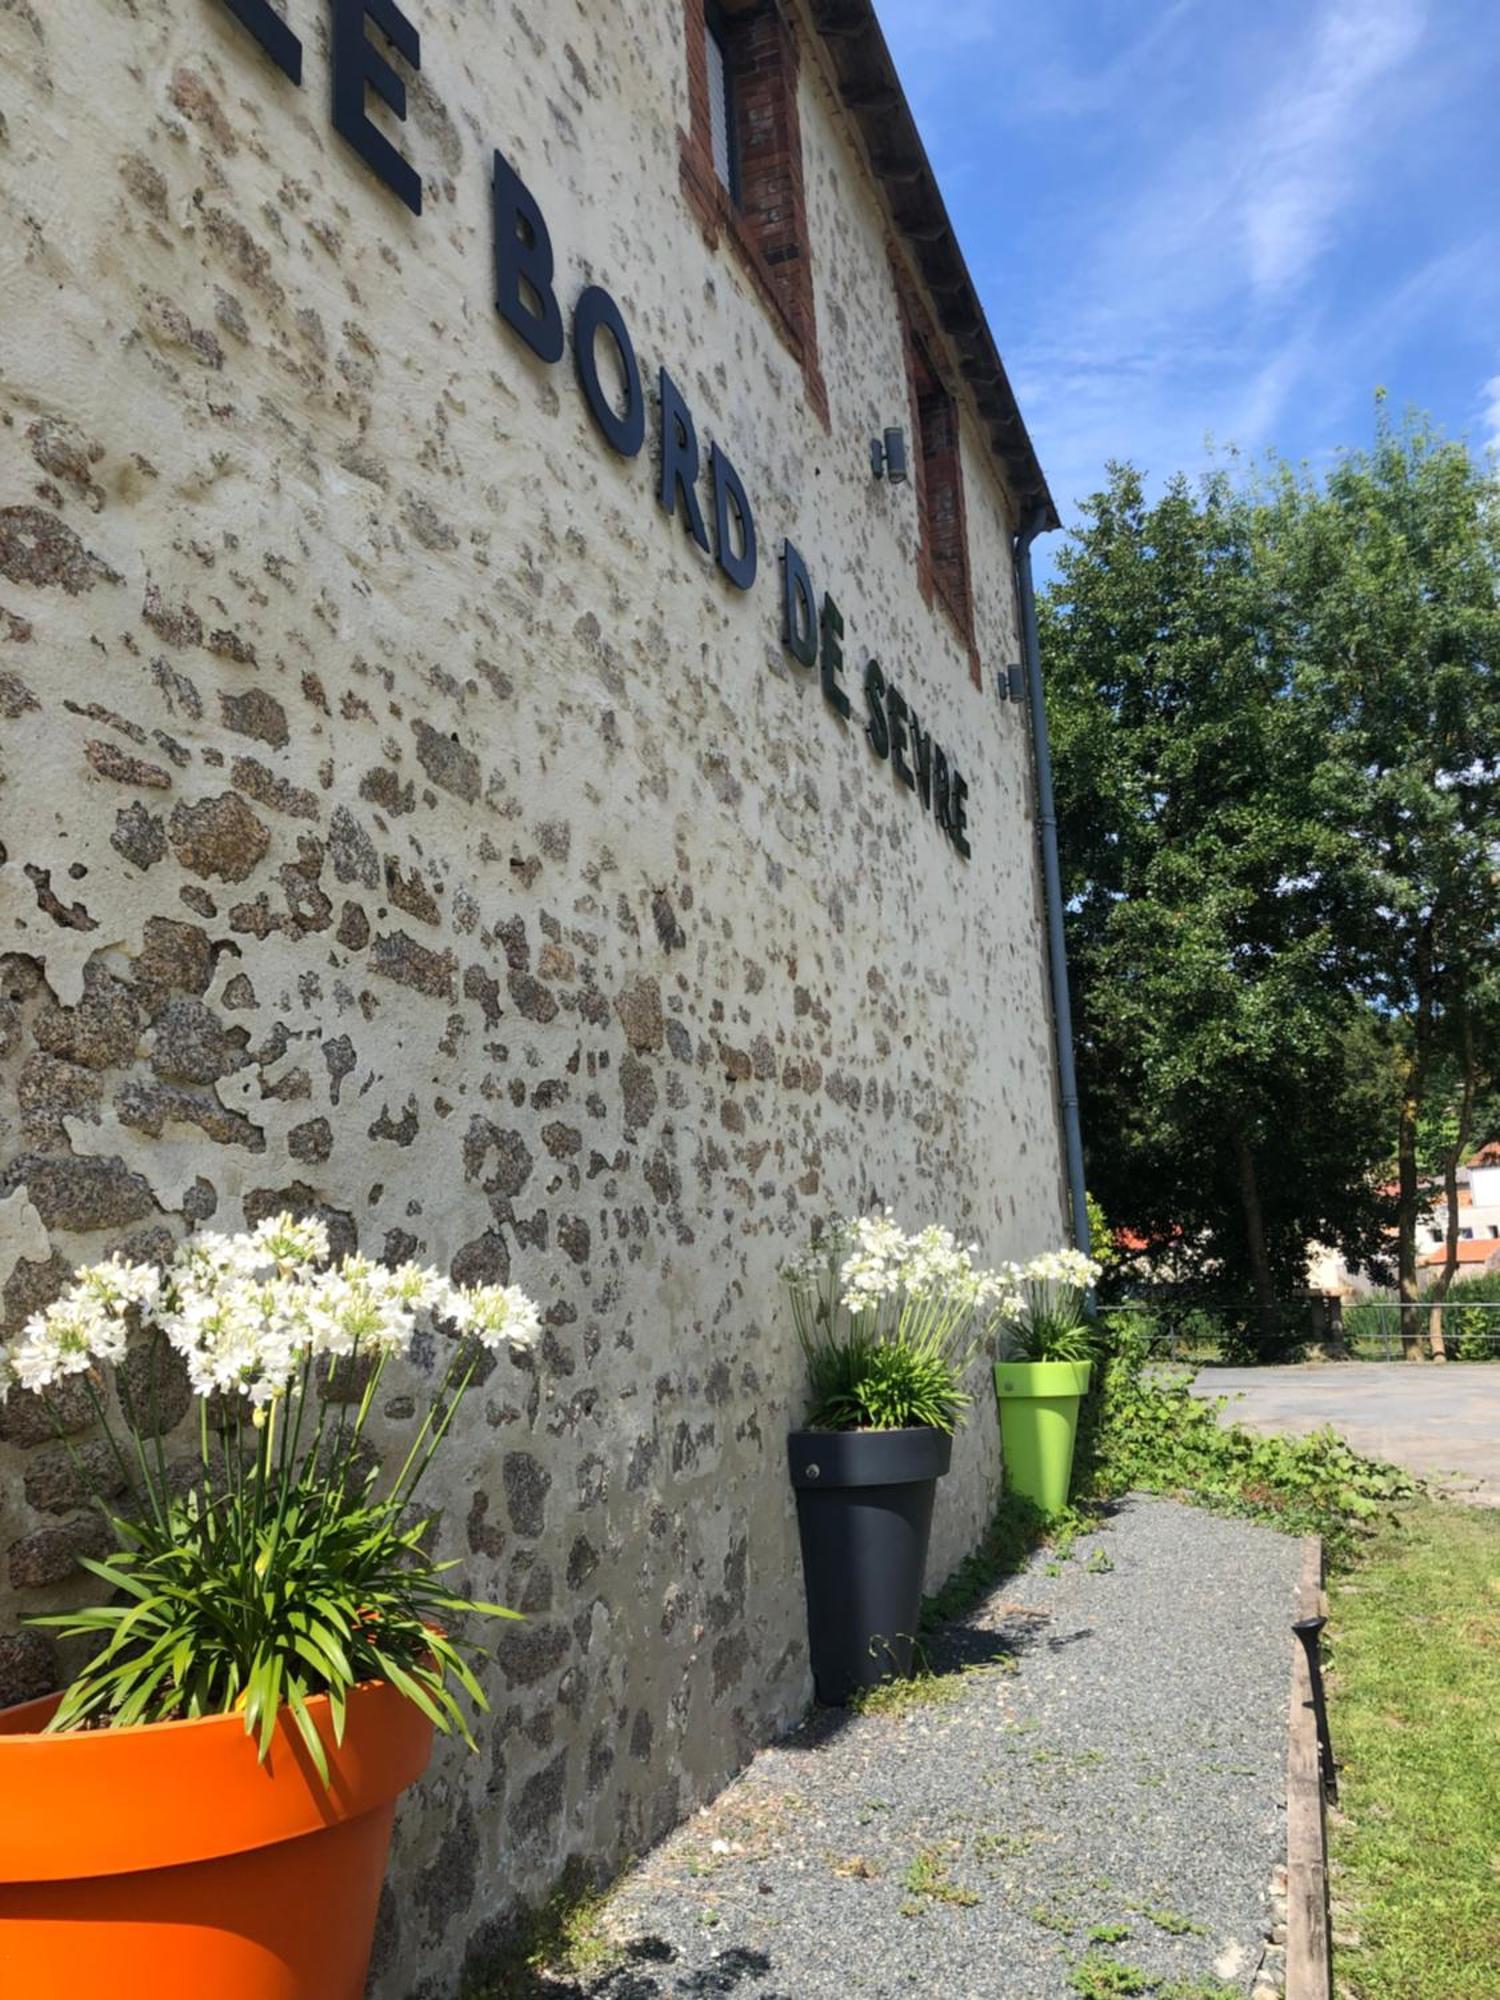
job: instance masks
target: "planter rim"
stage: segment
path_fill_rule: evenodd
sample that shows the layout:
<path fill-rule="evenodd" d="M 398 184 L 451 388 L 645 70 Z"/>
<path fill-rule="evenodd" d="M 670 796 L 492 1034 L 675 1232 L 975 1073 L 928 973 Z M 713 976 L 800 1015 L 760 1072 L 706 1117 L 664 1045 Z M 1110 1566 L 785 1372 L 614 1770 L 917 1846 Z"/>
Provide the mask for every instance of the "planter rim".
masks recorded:
<path fill-rule="evenodd" d="M 1009 1398 L 1049 1398 L 1084 1395 L 1088 1388 L 1092 1365 L 1091 1361 L 1006 1361 L 996 1363 L 994 1370 L 997 1396 Z"/>
<path fill-rule="evenodd" d="M 249 1851 L 320 1831 L 387 1806 L 422 1773 L 430 1755 L 433 1725 L 413 1704 L 387 1683 L 366 1683 L 349 1692 L 343 1745 L 335 1743 L 329 1697 L 312 1696 L 307 1707 L 328 1759 L 330 1781 L 326 1789 L 288 1709 L 281 1710 L 264 1767 L 238 1714 L 48 1735 L 40 1733 L 61 1698 L 55 1695 L 0 1711 L 0 1883 L 66 1881 L 172 1867 Z"/>
<path fill-rule="evenodd" d="M 788 1433 L 789 1471 L 794 1488 L 810 1492 L 835 1488 L 905 1485 L 940 1478 L 951 1467 L 952 1434 L 925 1426 L 888 1430 L 836 1431 L 798 1430 Z"/>

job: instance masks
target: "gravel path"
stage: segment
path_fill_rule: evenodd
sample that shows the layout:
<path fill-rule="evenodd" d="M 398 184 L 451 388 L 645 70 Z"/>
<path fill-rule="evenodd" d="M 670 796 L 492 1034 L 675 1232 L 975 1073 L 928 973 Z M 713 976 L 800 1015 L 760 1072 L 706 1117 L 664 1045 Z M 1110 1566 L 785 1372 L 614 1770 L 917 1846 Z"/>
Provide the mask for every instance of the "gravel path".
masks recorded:
<path fill-rule="evenodd" d="M 1060 1563 L 1042 1555 L 947 1631 L 931 1653 L 948 1699 L 855 1718 L 819 1710 L 645 1860 L 610 1901 L 605 1930 L 628 1945 L 626 1964 L 567 1993 L 631 2000 L 740 1993 L 743 2000 L 885 2000 L 914 1995 L 971 2000 L 1073 2000 L 1072 1971 L 1092 1950 L 1188 1997 L 1249 1990 L 1262 1950 L 1271 1872 L 1284 1854 L 1282 1799 L 1291 1604 L 1301 1546 L 1265 1528 L 1136 1497 Z M 1129 1983 L 1098 1988 L 1103 1993 L 1147 1991 Z"/>

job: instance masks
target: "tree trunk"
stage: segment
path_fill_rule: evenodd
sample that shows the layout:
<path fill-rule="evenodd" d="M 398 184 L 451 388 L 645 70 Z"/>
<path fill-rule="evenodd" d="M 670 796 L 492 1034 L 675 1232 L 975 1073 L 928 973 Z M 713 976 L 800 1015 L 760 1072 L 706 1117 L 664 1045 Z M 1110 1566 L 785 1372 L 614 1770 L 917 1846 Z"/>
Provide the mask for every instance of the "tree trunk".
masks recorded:
<path fill-rule="evenodd" d="M 1432 919 L 1429 915 L 1416 940 L 1414 985 L 1416 1004 L 1410 1056 L 1403 1081 L 1398 1127 L 1398 1286 L 1403 1357 L 1417 1363 L 1424 1359 L 1417 1267 L 1416 1235 L 1421 1193 L 1418 1172 L 1418 1125 L 1426 1084 L 1434 1004 Z"/>
<path fill-rule="evenodd" d="M 1274 1352 L 1277 1344 L 1277 1304 L 1265 1241 L 1264 1222 L 1253 1155 L 1244 1131 L 1236 1130 L 1234 1140 L 1237 1174 L 1246 1234 L 1246 1242 L 1259 1316 L 1259 1351 L 1264 1358 Z"/>
<path fill-rule="evenodd" d="M 1416 1272 L 1416 1231 L 1420 1193 L 1417 1156 L 1417 1124 L 1421 1101 L 1420 1090 L 1413 1081 L 1417 1065 L 1415 1060 L 1409 1067 L 1400 1102 L 1398 1134 L 1398 1287 L 1400 1302 L 1400 1330 L 1404 1359 L 1420 1362 L 1424 1357 L 1419 1318 L 1419 1296 Z"/>
<path fill-rule="evenodd" d="M 1444 1160 L 1444 1182 L 1446 1209 L 1444 1266 L 1429 1293 L 1429 1335 L 1433 1361 L 1442 1362 L 1447 1359 L 1441 1304 L 1447 1297 L 1458 1266 L 1459 1227 L 1457 1174 L 1469 1141 L 1473 1112 L 1476 1061 L 1472 1026 L 1465 1011 L 1462 1023 L 1462 1090 L 1457 1131 L 1454 1143 Z"/>

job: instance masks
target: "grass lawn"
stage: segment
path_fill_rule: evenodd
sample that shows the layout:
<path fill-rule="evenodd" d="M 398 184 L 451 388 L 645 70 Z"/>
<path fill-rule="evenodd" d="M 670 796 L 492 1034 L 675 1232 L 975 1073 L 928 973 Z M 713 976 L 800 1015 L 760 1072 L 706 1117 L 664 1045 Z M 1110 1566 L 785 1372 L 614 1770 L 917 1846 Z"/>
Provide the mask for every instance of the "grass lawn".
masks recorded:
<path fill-rule="evenodd" d="M 1359 1938 L 1336 1951 L 1336 1986 L 1348 2000 L 1500 2000 L 1500 1511 L 1422 1503 L 1403 1510 L 1398 1524 L 1383 1528 L 1356 1566 L 1331 1585 L 1331 1727 L 1341 1766 L 1342 1819 L 1336 1817 L 1331 1834 L 1336 1933 Z"/>

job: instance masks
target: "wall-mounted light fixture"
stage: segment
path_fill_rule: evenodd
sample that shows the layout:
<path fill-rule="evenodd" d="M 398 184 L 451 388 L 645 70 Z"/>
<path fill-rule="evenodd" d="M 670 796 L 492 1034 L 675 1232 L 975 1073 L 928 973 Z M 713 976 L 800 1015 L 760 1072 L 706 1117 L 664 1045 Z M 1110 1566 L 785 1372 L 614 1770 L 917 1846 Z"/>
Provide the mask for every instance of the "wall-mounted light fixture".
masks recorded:
<path fill-rule="evenodd" d="M 996 690 L 999 701 L 1025 702 L 1026 690 L 1024 670 L 1019 664 L 1013 664 L 996 670 Z"/>
<path fill-rule="evenodd" d="M 883 437 L 871 440 L 871 455 L 872 469 L 876 479 L 887 478 L 893 484 L 905 483 L 908 476 L 907 446 L 904 433 L 898 426 L 884 430 Z"/>

